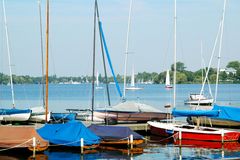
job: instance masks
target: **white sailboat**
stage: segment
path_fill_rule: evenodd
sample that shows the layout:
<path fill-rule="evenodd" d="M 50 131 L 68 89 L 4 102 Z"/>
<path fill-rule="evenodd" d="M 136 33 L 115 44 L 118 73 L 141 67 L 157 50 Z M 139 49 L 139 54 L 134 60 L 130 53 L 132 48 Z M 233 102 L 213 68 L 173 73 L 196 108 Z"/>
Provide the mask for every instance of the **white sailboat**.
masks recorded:
<path fill-rule="evenodd" d="M 10 85 L 11 89 L 12 103 L 12 109 L 10 109 L 0 108 L 0 121 L 26 121 L 30 118 L 31 112 L 31 110 L 29 109 L 16 109 L 15 106 L 13 82 L 11 64 L 11 58 L 10 54 L 9 39 L 8 32 L 7 21 L 5 7 L 5 0 L 3 0 L 2 3 L 4 19 L 5 28 L 6 42 L 7 47 L 8 63 L 9 67 Z"/>
<path fill-rule="evenodd" d="M 32 112 L 29 120 L 27 121 L 34 122 L 45 122 L 46 119 L 45 114 L 45 108 L 44 104 L 45 106 L 44 91 L 44 84 L 42 79 L 42 84 L 43 102 L 42 106 L 40 106 L 30 107 L 30 108 Z M 38 1 L 39 11 L 40 21 L 39 25 L 40 24 L 41 41 L 41 45 L 42 61 L 42 75 L 44 78 L 44 73 L 43 56 L 43 48 L 42 31 L 42 22 L 41 15 L 42 17 L 41 12 L 41 3 L 42 2 Z M 51 113 L 52 112 L 48 112 L 47 115 L 47 122 L 50 121 Z"/>
<path fill-rule="evenodd" d="M 135 84 L 135 79 L 134 70 L 134 66 L 132 69 L 131 82 L 130 86 L 125 88 L 127 89 L 125 90 L 140 90 L 144 88 L 136 87 Z"/>
<path fill-rule="evenodd" d="M 170 83 L 170 77 L 169 70 L 167 70 L 166 73 L 165 88 L 173 88 L 171 84 Z"/>
<path fill-rule="evenodd" d="M 99 74 L 97 70 L 96 77 L 96 85 L 95 89 L 103 89 L 103 87 L 99 85 Z"/>

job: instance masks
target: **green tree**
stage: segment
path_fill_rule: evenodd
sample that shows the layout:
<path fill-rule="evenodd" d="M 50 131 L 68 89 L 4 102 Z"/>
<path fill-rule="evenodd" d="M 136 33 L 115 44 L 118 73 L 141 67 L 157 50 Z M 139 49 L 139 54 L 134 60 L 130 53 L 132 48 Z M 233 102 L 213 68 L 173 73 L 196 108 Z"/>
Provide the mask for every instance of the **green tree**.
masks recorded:
<path fill-rule="evenodd" d="M 238 61 L 232 61 L 228 63 L 226 67 L 229 68 L 234 68 L 236 70 L 240 70 L 240 62 Z"/>
<path fill-rule="evenodd" d="M 183 71 L 186 69 L 185 64 L 181 62 L 177 62 L 176 65 L 176 71 L 182 72 Z M 171 65 L 171 70 L 174 71 L 174 64 Z"/>

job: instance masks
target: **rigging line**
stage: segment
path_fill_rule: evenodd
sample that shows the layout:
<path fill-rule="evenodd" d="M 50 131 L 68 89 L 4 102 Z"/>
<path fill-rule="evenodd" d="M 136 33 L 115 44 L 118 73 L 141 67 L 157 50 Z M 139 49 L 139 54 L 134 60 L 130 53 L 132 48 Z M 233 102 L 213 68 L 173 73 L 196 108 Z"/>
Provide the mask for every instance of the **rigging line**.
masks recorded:
<path fill-rule="evenodd" d="M 45 95 L 46 97 L 45 102 L 46 100 L 45 105 L 46 105 L 45 108 L 46 106 L 45 111 L 45 121 L 47 124 L 48 117 L 47 119 L 48 111 L 48 67 L 49 63 L 48 65 L 49 61 L 48 62 L 49 54 L 49 0 L 47 0 L 46 9 L 46 17 L 47 15 L 46 20 L 46 80 L 45 78 L 46 82 L 46 95 Z"/>
<path fill-rule="evenodd" d="M 219 25 L 219 26 L 217 34 L 215 39 L 214 46 L 212 50 L 211 57 L 209 62 L 208 67 L 204 80 L 200 93 L 200 96 L 203 92 L 203 89 L 205 85 L 207 79 L 210 69 L 210 68 L 213 58 L 216 48 L 217 42 L 218 44 L 218 39 L 222 24 L 221 22 Z"/>
<path fill-rule="evenodd" d="M 177 42 L 176 38 L 177 38 L 176 34 L 177 30 L 177 23 L 176 25 L 177 19 L 177 11 L 176 4 L 176 0 L 174 2 L 174 73 L 173 80 L 174 78 L 173 83 L 173 108 L 177 107 L 176 106 L 176 71 L 177 73 L 176 68 L 176 55 L 177 53 L 176 54 L 177 48 L 176 48 L 177 46 Z"/>
<path fill-rule="evenodd" d="M 107 76 L 106 67 L 104 52 L 103 47 L 103 42 L 102 42 L 104 37 L 103 36 L 102 32 L 101 31 L 101 22 L 99 16 L 98 4 L 96 2 L 96 8 L 98 23 L 99 31 L 100 39 L 101 49 L 103 61 L 104 70 L 105 78 L 105 82 L 107 91 L 108 105 L 111 106 L 109 91 L 108 80 Z"/>
<path fill-rule="evenodd" d="M 10 82 L 11 87 L 12 101 L 12 107 L 15 108 L 15 102 L 14 93 L 13 80 L 12 76 L 11 61 L 10 49 L 9 42 L 9 37 L 8 33 L 7 20 L 6 15 L 5 4 L 5 0 L 2 1 L 3 10 L 5 27 L 6 41 L 7 46 L 8 62 L 9 66 Z"/>

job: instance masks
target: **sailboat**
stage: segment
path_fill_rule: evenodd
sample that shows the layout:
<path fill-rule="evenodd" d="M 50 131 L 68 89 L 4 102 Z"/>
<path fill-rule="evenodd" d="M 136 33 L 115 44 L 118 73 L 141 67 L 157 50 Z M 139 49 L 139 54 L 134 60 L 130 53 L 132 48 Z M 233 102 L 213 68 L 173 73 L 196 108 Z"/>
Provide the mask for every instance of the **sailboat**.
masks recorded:
<path fill-rule="evenodd" d="M 157 122 L 153 122 L 149 121 L 148 123 L 150 127 L 150 132 L 155 135 L 162 136 L 173 137 L 180 140 L 193 140 L 212 141 L 216 141 L 220 142 L 229 141 L 238 141 L 240 137 L 240 132 L 216 128 L 205 127 L 199 126 L 199 120 L 197 124 L 198 125 L 178 124 L 174 121 L 171 123 Z M 184 117 L 191 116 L 200 117 L 205 116 L 210 117 L 214 117 L 218 116 L 219 112 L 219 111 L 215 110 L 211 111 L 193 110 L 195 111 L 187 110 L 176 110 L 175 106 L 175 99 L 176 95 L 175 91 L 176 87 L 176 0 L 175 0 L 174 5 L 174 13 L 175 11 L 174 18 L 174 108 L 172 112 L 172 115 L 176 117 L 181 116 L 186 116 Z M 224 5 L 225 7 L 225 2 Z"/>
<path fill-rule="evenodd" d="M 140 90 L 144 88 L 136 87 L 135 85 L 135 81 L 134 68 L 132 68 L 131 80 L 131 84 L 130 87 L 126 87 L 126 90 Z"/>
<path fill-rule="evenodd" d="M 104 122 L 104 121 L 109 124 L 111 123 L 126 122 L 146 122 L 150 120 L 160 120 L 165 119 L 168 117 L 168 113 L 166 113 L 160 110 L 148 105 L 137 102 L 130 102 L 125 100 L 125 86 L 124 88 L 124 92 L 123 96 L 122 93 L 118 84 L 118 82 L 113 71 L 113 69 L 112 65 L 110 65 L 111 70 L 113 75 L 117 90 L 122 100 L 119 104 L 112 106 L 109 105 L 109 107 L 95 109 L 92 104 L 92 114 L 88 116 L 89 115 L 85 116 L 80 115 L 79 117 L 81 117 L 83 121 L 84 120 L 88 120 Z M 101 22 L 98 15 L 99 28 L 100 32 L 100 37 L 102 37 L 102 39 L 108 60 L 109 64 L 111 64 L 111 62 L 106 43 Z M 132 0 L 131 0 L 130 4 L 130 8 L 131 8 Z M 96 7 L 97 11 L 98 14 L 98 7 Z M 92 99 L 92 102 L 94 102 L 94 99 Z"/>
<path fill-rule="evenodd" d="M 37 130 L 38 134 L 46 140 L 47 140 L 52 144 L 59 146 L 77 147 L 90 148 L 94 148 L 98 146 L 100 139 L 100 138 L 93 133 L 80 122 L 73 120 L 70 121 L 62 124 L 47 124 L 47 123 L 42 127 L 38 129 Z M 45 106 L 46 104 L 45 111 L 45 122 L 47 122 L 48 108 L 48 71 L 49 39 L 49 0 L 46 1 L 47 5 L 46 12 L 47 10 L 46 17 L 47 15 L 46 22 L 46 89 Z"/>
<path fill-rule="evenodd" d="M 204 75 L 204 71 L 206 74 L 206 70 L 203 68 L 205 68 L 205 64 L 202 56 L 202 42 L 201 45 L 201 52 L 202 66 L 203 70 L 202 68 L 202 87 L 200 91 L 200 93 L 192 93 L 190 94 L 188 99 L 184 101 L 185 104 L 194 105 L 212 105 L 214 100 L 213 100 L 212 96 L 211 89 L 208 77 L 207 78 L 207 74 L 206 77 L 205 77 L 208 83 L 209 90 L 211 97 L 208 97 L 203 94 L 204 84 L 205 86 L 205 81 L 203 79 Z"/>
<path fill-rule="evenodd" d="M 44 91 L 44 71 L 43 54 L 43 47 L 42 30 L 42 20 L 41 7 L 41 3 L 42 2 L 38 1 L 39 12 L 40 28 L 40 34 L 41 40 L 40 38 L 41 43 L 41 47 L 42 61 L 42 97 L 43 101 L 42 106 L 38 106 L 30 107 L 31 111 L 31 115 L 28 121 L 31 122 L 45 122 L 45 108 L 44 104 L 45 106 Z M 51 117 L 51 112 L 48 112 L 47 117 L 47 122 L 50 121 Z"/>
<path fill-rule="evenodd" d="M 12 108 L 10 109 L 0 108 L 0 121 L 5 121 L 9 122 L 16 121 L 26 121 L 30 118 L 31 112 L 31 110 L 29 109 L 16 109 L 15 106 L 15 100 L 14 93 L 13 82 L 12 73 L 11 64 L 11 60 L 9 44 L 9 39 L 8 32 L 7 21 L 5 7 L 5 2 L 4 0 L 2 1 L 3 11 L 5 27 L 6 41 L 7 46 L 8 62 L 9 67 L 10 85 L 11 89 L 12 103 Z"/>
<path fill-rule="evenodd" d="M 99 89 L 103 89 L 103 87 L 99 85 L 99 74 L 97 70 L 96 77 L 96 87 L 94 88 Z"/>
<path fill-rule="evenodd" d="M 29 125 L 17 125 L 19 126 L 11 125 L 0 125 L 0 148 L 2 148 L 2 151 L 12 149 L 25 149 L 37 151 L 42 151 L 47 149 L 48 147 L 48 141 L 47 141 L 40 137 L 35 128 L 37 126 Z M 15 109 L 14 96 L 11 74 L 11 68 L 10 71 L 10 75 L 12 92 L 13 108 L 11 109 L 0 109 L 1 115 L 0 117 L 2 122 L 4 120 L 9 121 L 25 121 L 29 119 L 31 112 L 31 110 L 23 110 Z M 7 41 L 7 45 L 9 46 L 8 43 L 8 38 L 6 21 L 5 6 L 5 0 L 2 1 L 5 22 L 5 26 Z M 8 55 L 9 59 L 9 64 L 11 64 L 10 61 L 10 54 L 9 54 Z M 9 47 L 8 47 L 8 54 L 9 53 Z"/>
<path fill-rule="evenodd" d="M 166 73 L 165 88 L 169 88 L 167 89 L 172 88 L 173 88 L 171 84 L 170 83 L 170 77 L 169 70 L 167 70 Z"/>

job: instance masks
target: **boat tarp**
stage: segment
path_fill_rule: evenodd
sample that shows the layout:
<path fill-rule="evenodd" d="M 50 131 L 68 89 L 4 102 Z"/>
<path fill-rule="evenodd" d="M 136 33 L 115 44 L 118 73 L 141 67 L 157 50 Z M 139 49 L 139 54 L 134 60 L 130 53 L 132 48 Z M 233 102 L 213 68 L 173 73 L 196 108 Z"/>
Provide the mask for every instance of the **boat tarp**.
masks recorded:
<path fill-rule="evenodd" d="M 5 115 L 18 114 L 27 113 L 31 113 L 31 110 L 29 109 L 15 109 L 17 108 L 8 109 L 0 108 L 0 115 Z"/>
<path fill-rule="evenodd" d="M 219 111 L 219 113 L 218 117 L 216 117 L 216 118 L 228 120 L 237 121 L 239 122 L 240 121 L 240 117 L 239 115 L 240 111 L 240 107 L 226 106 L 221 106 L 214 104 L 213 109 L 211 109 L 215 111 Z"/>
<path fill-rule="evenodd" d="M 52 113 L 51 115 L 51 119 L 56 120 L 75 120 L 76 119 L 76 115 L 78 114 L 75 113 Z"/>
<path fill-rule="evenodd" d="M 143 137 L 137 133 L 133 131 L 128 127 L 120 126 L 102 126 L 93 124 L 88 127 L 88 128 L 102 139 L 105 140 L 122 140 L 126 138 L 127 139 L 131 134 L 133 135 L 133 139 L 143 139 Z"/>
<path fill-rule="evenodd" d="M 46 124 L 41 128 L 37 130 L 37 131 L 41 137 L 53 144 L 69 146 L 80 146 L 80 139 L 83 138 L 84 140 L 84 145 L 86 146 L 100 143 L 100 138 L 91 131 L 80 122 L 76 121 L 69 121 L 69 122 L 62 124 Z"/>
<path fill-rule="evenodd" d="M 193 116 L 200 116 L 213 117 L 217 117 L 219 115 L 219 111 L 215 110 L 176 110 L 175 108 L 172 112 L 172 115 L 176 117 Z"/>

